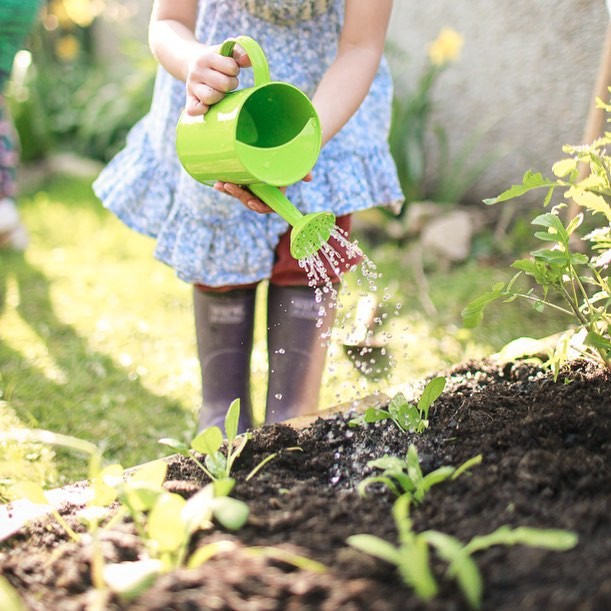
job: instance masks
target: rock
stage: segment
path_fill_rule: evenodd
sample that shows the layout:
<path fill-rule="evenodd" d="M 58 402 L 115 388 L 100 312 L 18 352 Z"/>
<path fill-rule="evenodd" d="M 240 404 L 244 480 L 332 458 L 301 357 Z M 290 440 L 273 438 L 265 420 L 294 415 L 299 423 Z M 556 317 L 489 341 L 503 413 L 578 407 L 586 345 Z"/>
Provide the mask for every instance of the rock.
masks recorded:
<path fill-rule="evenodd" d="M 431 220 L 423 227 L 421 235 L 421 243 L 426 257 L 440 258 L 452 263 L 464 261 L 470 255 L 471 241 L 474 231 L 474 222 L 469 213 L 462 210 L 451 210 L 445 214 Z"/>

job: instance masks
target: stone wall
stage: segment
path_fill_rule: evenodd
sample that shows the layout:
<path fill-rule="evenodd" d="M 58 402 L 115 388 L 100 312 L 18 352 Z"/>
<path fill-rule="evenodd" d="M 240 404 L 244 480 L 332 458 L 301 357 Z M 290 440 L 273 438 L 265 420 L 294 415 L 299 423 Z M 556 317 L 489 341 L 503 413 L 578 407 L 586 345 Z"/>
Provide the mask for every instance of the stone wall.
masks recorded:
<path fill-rule="evenodd" d="M 426 44 L 435 38 L 442 27 L 447 26 L 459 31 L 465 39 L 460 60 L 446 71 L 437 83 L 434 95 L 436 105 L 435 120 L 447 130 L 453 150 L 458 151 L 475 129 L 485 130 L 477 152 L 481 155 L 499 154 L 469 193 L 469 200 L 477 201 L 497 194 L 512 183 L 520 181 L 525 169 L 535 169 L 550 174 L 551 164 L 562 155 L 561 146 L 566 143 L 580 143 L 588 111 L 594 103 L 593 92 L 601 59 L 609 17 L 604 0 L 516 0 L 509 2 L 494 0 L 396 0 L 391 24 L 390 39 L 407 57 L 399 60 L 392 53 L 391 64 L 398 88 L 414 84 L 426 63 Z"/>

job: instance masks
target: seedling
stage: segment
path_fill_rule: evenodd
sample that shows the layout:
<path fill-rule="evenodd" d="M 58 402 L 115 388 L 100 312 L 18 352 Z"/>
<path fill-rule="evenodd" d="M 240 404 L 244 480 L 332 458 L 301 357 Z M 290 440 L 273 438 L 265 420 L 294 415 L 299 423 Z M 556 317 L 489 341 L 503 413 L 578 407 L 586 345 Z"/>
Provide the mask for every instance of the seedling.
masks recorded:
<path fill-rule="evenodd" d="M 240 455 L 251 437 L 251 433 L 247 432 L 241 435 L 237 435 L 240 411 L 240 400 L 236 399 L 231 404 L 225 417 L 226 455 L 222 453 L 223 435 L 219 427 L 215 426 L 209 427 L 200 432 L 191 442 L 189 446 L 179 440 L 168 438 L 159 439 L 159 442 L 170 447 L 182 455 L 191 458 L 206 475 L 213 481 L 221 481 L 230 477 L 234 462 Z M 255 466 L 246 478 L 248 482 L 263 466 L 276 457 L 276 453 L 268 456 Z M 205 455 L 204 464 L 197 458 L 196 454 Z M 301 448 L 287 448 L 287 451 L 301 451 Z"/>
<path fill-rule="evenodd" d="M 556 189 L 565 190 L 564 196 L 589 212 L 595 228 L 582 238 L 583 245 L 590 253 L 576 252 L 574 246 L 577 230 L 583 222 L 583 212 L 565 224 L 560 217 L 560 210 L 567 205 L 562 203 L 550 212 L 538 216 L 531 222 L 535 227 L 544 229 L 535 231 L 534 236 L 545 243 L 546 247 L 530 253 L 530 258 L 517 260 L 512 265 L 519 272 L 507 283 L 497 283 L 490 291 L 468 304 L 462 314 L 465 326 L 474 327 L 482 320 L 485 307 L 500 299 L 507 303 L 519 298 L 532 302 L 535 311 L 544 312 L 546 308 L 553 308 L 566 314 L 573 321 L 573 327 L 563 334 L 546 364 L 553 370 L 556 380 L 561 366 L 569 357 L 570 340 L 574 339 L 572 347 L 585 357 L 600 363 L 611 370 L 611 290 L 608 277 L 608 269 L 611 262 L 611 156 L 607 153 L 611 141 L 611 133 L 607 133 L 589 146 L 566 146 L 562 149 L 569 156 L 557 162 L 552 169 L 556 179 L 546 179 L 539 173 L 525 172 L 521 185 L 515 185 L 495 198 L 484 201 L 490 205 L 511 200 L 537 189 L 546 190 L 542 206 L 547 207 Z M 519 290 L 516 280 L 523 274 L 532 277 L 539 289 Z M 611 112 L 611 106 L 597 99 L 600 107 Z M 579 167 L 588 167 L 589 173 L 584 179 Z M 561 299 L 560 306 L 549 297 L 554 294 Z"/>
<path fill-rule="evenodd" d="M 178 440 L 169 438 L 160 439 L 159 442 L 172 448 L 180 454 L 191 458 L 212 481 L 230 477 L 231 470 L 235 461 L 240 455 L 251 436 L 249 432 L 237 436 L 240 411 L 240 400 L 236 399 L 231 403 L 225 418 L 225 432 L 227 440 L 226 448 L 226 454 L 222 453 L 221 448 L 223 444 L 223 434 L 219 427 L 215 426 L 208 427 L 199 433 L 190 443 L 190 447 Z M 203 463 L 196 457 L 196 453 L 206 456 Z M 239 440 L 235 448 L 233 443 Z"/>
<path fill-rule="evenodd" d="M 470 459 L 457 468 L 447 466 L 443 466 L 423 476 L 419 461 L 416 445 L 410 444 L 405 459 L 393 456 L 386 455 L 378 459 L 368 462 L 368 466 L 383 470 L 382 474 L 365 478 L 358 486 L 358 493 L 365 497 L 367 487 L 375 483 L 381 483 L 390 489 L 393 494 L 400 496 L 407 493 L 416 504 L 420 504 L 431 487 L 450 479 L 455 479 L 473 466 L 482 462 L 482 456 L 478 455 Z"/>
<path fill-rule="evenodd" d="M 468 544 L 464 545 L 457 539 L 447 534 L 432 530 L 417 533 L 413 531 L 413 523 L 409 515 L 412 497 L 406 494 L 399 497 L 393 505 L 392 512 L 398 534 L 398 546 L 372 535 L 362 534 L 352 536 L 347 539 L 348 544 L 368 554 L 379 558 L 396 566 L 404 583 L 413 589 L 418 597 L 426 601 L 433 599 L 438 594 L 438 586 L 432 571 L 428 548 L 433 548 L 439 557 L 448 564 L 445 576 L 456 581 L 470 607 L 477 609 L 481 606 L 483 590 L 483 581 L 477 565 L 471 556 L 476 552 L 497 545 L 514 545 L 518 544 L 558 551 L 565 551 L 573 548 L 577 543 L 577 535 L 569 531 L 550 529 L 537 529 L 520 527 L 512 529 L 506 525 L 487 535 L 474 537 Z"/>
<path fill-rule="evenodd" d="M 387 410 L 373 407 L 368 408 L 364 413 L 349 421 L 349 426 L 354 427 L 389 419 L 393 421 L 402 431 L 419 434 L 428 428 L 429 423 L 428 416 L 430 407 L 443 391 L 446 383 L 445 378 L 438 376 L 427 383 L 417 405 L 410 404 L 402 393 L 397 393 L 389 403 Z"/>

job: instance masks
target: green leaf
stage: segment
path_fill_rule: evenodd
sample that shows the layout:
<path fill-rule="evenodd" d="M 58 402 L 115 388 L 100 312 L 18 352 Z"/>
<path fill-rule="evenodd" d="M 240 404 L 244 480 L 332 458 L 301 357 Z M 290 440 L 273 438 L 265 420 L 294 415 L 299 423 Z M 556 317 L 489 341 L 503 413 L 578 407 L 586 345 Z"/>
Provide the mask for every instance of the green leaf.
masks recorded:
<path fill-rule="evenodd" d="M 455 471 L 454 467 L 447 466 L 443 466 L 427 474 L 423 479 L 422 486 L 424 491 L 428 491 L 432 487 L 436 485 L 445 481 L 451 477 Z"/>
<path fill-rule="evenodd" d="M 577 160 L 573 158 L 569 158 L 558 161 L 552 165 L 552 170 L 555 175 L 560 178 L 564 177 L 576 170 L 577 166 Z"/>
<path fill-rule="evenodd" d="M 192 448 L 201 454 L 208 455 L 213 454 L 219 450 L 223 442 L 223 436 L 221 430 L 217 426 L 213 426 L 205 429 L 194 438 L 191 443 Z"/>
<path fill-rule="evenodd" d="M 198 529 L 210 526 L 213 512 L 214 487 L 210 484 L 205 486 L 187 500 L 181 511 L 180 516 L 182 522 L 188 534 L 191 534 Z"/>
<path fill-rule="evenodd" d="M 611 353 L 611 341 L 599 334 L 594 332 L 589 332 L 585 339 L 585 343 L 599 350 L 606 352 L 607 354 Z"/>
<path fill-rule="evenodd" d="M 214 481 L 212 484 L 214 491 L 214 497 L 229 496 L 235 485 L 235 479 L 228 477 L 223 477 L 225 478 L 220 478 Z"/>
<path fill-rule="evenodd" d="M 176 552 L 186 541 L 188 536 L 188 532 L 183 521 L 180 517 L 186 502 L 183 498 L 176 494 L 171 493 L 167 493 L 160 496 L 157 502 L 149 514 L 147 525 L 147 534 L 156 544 L 157 552 Z"/>
<path fill-rule="evenodd" d="M 578 539 L 576 534 L 570 531 L 551 529 L 538 529 L 526 527 L 520 527 L 513 529 L 505 525 L 486 535 L 474 537 L 465 547 L 466 553 L 471 554 L 496 545 L 503 545 L 510 546 L 519 544 L 534 547 L 540 547 L 557 551 L 565 551 L 573 548 L 577 543 Z"/>
<path fill-rule="evenodd" d="M 418 409 L 427 413 L 432 404 L 442 393 L 446 384 L 446 379 L 443 377 L 437 377 L 428 382 L 418 402 Z"/>
<path fill-rule="evenodd" d="M 26 499 L 32 503 L 42 505 L 49 505 L 50 503 L 46 497 L 43 489 L 40 485 L 33 482 L 18 482 L 13 488 L 14 493 L 18 496 Z"/>
<path fill-rule="evenodd" d="M 401 564 L 401 556 L 398 549 L 390 543 L 378 537 L 366 534 L 360 534 L 347 537 L 347 543 L 353 547 L 361 551 L 395 565 Z"/>
<path fill-rule="evenodd" d="M 483 317 L 485 307 L 494 301 L 499 299 L 505 295 L 503 289 L 505 285 L 502 283 L 498 283 L 493 286 L 492 291 L 488 292 L 472 301 L 463 309 L 461 315 L 463 319 L 463 323 L 466 328 L 474 328 L 480 323 Z"/>
<path fill-rule="evenodd" d="M 151 558 L 130 562 L 126 562 L 111 564 L 106 564 L 103 569 L 103 575 L 106 585 L 123 599 L 127 601 L 131 601 L 147 590 L 154 582 L 163 569 L 161 561 L 157 559 L 149 559 Z"/>
<path fill-rule="evenodd" d="M 159 440 L 159 443 L 170 447 L 174 450 L 180 454 L 184 456 L 189 456 L 189 447 L 184 443 L 178 440 L 170 438 L 163 438 Z"/>
<path fill-rule="evenodd" d="M 607 202 L 603 196 L 591 192 L 575 186 L 573 186 L 566 192 L 565 196 L 574 200 L 577 204 L 586 208 L 595 213 L 599 213 L 604 214 L 609 222 L 611 222 L 611 206 Z"/>
<path fill-rule="evenodd" d="M 555 231 L 557 234 L 560 241 L 565 244 L 568 242 L 568 233 L 558 215 L 551 213 L 546 213 L 536 217 L 531 223 L 532 224 L 538 226 L 546 227 Z"/>
<path fill-rule="evenodd" d="M 360 496 L 365 497 L 367 496 L 367 487 L 375 483 L 379 483 L 385 485 L 391 492 L 397 496 L 399 496 L 400 493 L 393 480 L 389 477 L 385 475 L 375 476 L 368 477 L 362 480 L 357 487 L 357 491 Z"/>
<path fill-rule="evenodd" d="M 145 464 L 137 468 L 133 473 L 130 479 L 131 482 L 138 482 L 145 483 L 152 487 L 161 487 L 165 480 L 167 472 L 168 464 L 162 460 L 157 460 Z"/>
<path fill-rule="evenodd" d="M 240 399 L 238 398 L 232 402 L 227 412 L 225 419 L 225 430 L 229 445 L 231 444 L 237 435 L 239 423 L 240 409 Z"/>
<path fill-rule="evenodd" d="M 460 588 L 471 607 L 480 608 L 483 589 L 483 581 L 477 565 L 469 555 L 465 553 L 464 548 L 460 541 L 449 535 L 436 531 L 426 531 L 420 534 L 431 545 L 436 549 L 440 557 L 449 564 L 448 576 L 456 578 Z"/>
<path fill-rule="evenodd" d="M 249 508 L 247 504 L 240 500 L 229 497 L 221 497 L 213 499 L 213 513 L 216 520 L 224 527 L 230 530 L 239 530 L 247 521 L 249 513 Z"/>
<path fill-rule="evenodd" d="M 379 421 L 384 420 L 390 417 L 390 413 L 384 410 L 372 407 L 369 407 L 365 412 L 363 416 L 365 423 L 373 423 Z"/>
<path fill-rule="evenodd" d="M 401 471 L 405 465 L 405 461 L 398 457 L 389 455 L 385 455 L 379 458 L 369 461 L 367 464 L 368 467 L 372 467 L 384 470 L 396 470 Z"/>
<path fill-rule="evenodd" d="M 222 553 L 232 551 L 238 546 L 230 540 L 220 540 L 208 544 L 198 548 L 191 556 L 187 565 L 189 569 L 193 569 L 203 565 L 216 555 Z"/>
<path fill-rule="evenodd" d="M 219 451 L 207 455 L 205 459 L 205 464 L 210 472 L 216 479 L 225 478 L 229 475 L 227 467 L 227 459 L 223 453 Z"/>
<path fill-rule="evenodd" d="M 92 486 L 94 494 L 93 498 L 90 502 L 91 505 L 99 507 L 106 507 L 115 501 L 117 497 L 119 488 L 124 482 L 123 478 L 124 470 L 120 464 L 114 464 L 106 467 L 95 477 L 92 480 Z"/>
<path fill-rule="evenodd" d="M 459 467 L 455 470 L 451 477 L 452 480 L 455 480 L 472 467 L 481 464 L 483 458 L 481 454 L 480 454 L 471 458 L 466 461 Z"/>
<path fill-rule="evenodd" d="M 519 197 L 534 189 L 545 187 L 556 187 L 557 183 L 544 178 L 540 173 L 534 173 L 529 170 L 523 175 L 523 183 L 520 185 L 514 185 L 509 189 L 505 191 L 495 198 L 484 199 L 484 204 L 491 205 Z"/>

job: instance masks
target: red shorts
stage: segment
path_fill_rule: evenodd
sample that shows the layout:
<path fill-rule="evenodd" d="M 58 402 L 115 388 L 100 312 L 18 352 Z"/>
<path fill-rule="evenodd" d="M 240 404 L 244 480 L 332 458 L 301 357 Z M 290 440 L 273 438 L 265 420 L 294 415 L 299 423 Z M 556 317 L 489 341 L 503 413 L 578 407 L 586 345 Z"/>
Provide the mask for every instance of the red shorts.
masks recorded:
<path fill-rule="evenodd" d="M 290 227 L 281 237 L 275 251 L 275 260 L 269 282 L 279 286 L 308 286 L 310 281 L 305 270 L 300 267 L 297 260 L 290 253 Z M 246 284 L 215 287 L 196 283 L 197 288 L 205 292 L 226 292 L 237 289 L 255 288 L 258 282 Z M 333 248 L 347 260 L 340 265 L 340 274 L 350 269 L 360 261 L 360 257 L 348 257 L 344 249 L 336 243 Z M 345 236 L 349 237 L 351 225 L 351 214 L 336 217 L 336 226 L 340 228 Z M 332 283 L 340 282 L 340 277 L 323 257 L 324 264 L 328 275 Z"/>

